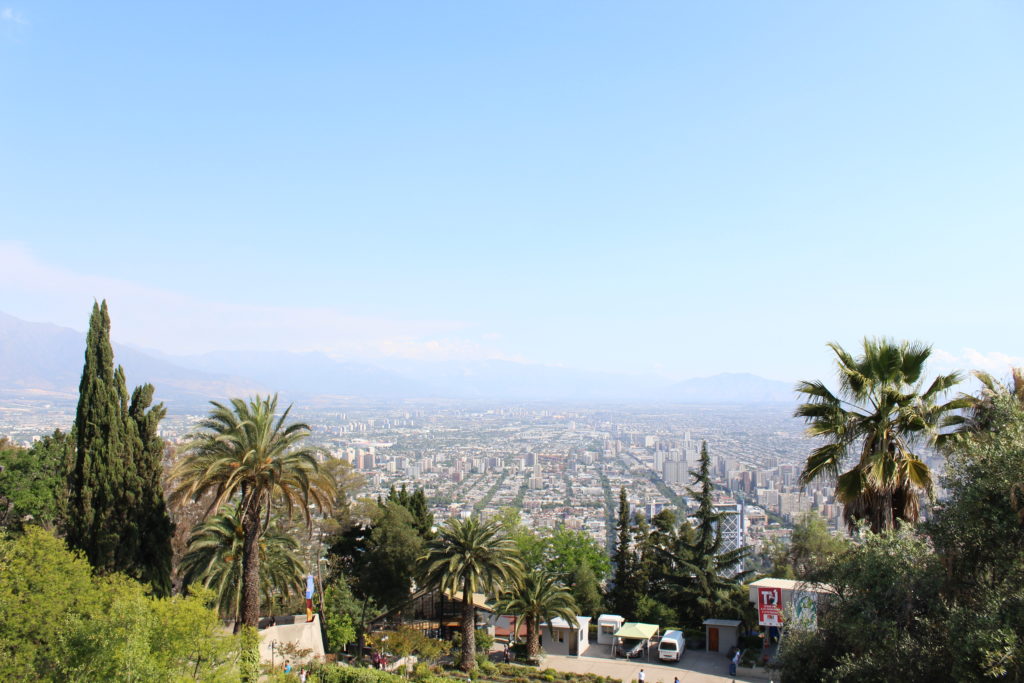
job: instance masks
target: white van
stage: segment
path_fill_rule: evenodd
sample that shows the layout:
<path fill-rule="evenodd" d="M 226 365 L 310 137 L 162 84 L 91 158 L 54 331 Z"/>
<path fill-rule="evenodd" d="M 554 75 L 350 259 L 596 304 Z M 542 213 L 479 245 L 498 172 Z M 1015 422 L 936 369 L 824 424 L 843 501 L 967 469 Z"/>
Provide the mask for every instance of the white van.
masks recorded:
<path fill-rule="evenodd" d="M 685 639 L 683 633 L 678 630 L 669 630 L 663 635 L 658 646 L 658 659 L 662 661 L 679 661 L 685 650 Z"/>

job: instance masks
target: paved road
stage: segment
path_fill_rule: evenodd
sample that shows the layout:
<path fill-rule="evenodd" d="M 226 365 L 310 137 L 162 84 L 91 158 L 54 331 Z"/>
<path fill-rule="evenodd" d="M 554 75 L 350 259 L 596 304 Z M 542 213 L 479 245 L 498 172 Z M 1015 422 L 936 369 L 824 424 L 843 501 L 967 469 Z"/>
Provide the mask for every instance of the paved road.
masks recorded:
<path fill-rule="evenodd" d="M 645 671 L 646 683 L 672 683 L 675 677 L 679 678 L 680 683 L 722 683 L 736 681 L 754 681 L 764 683 L 763 679 L 757 679 L 728 676 L 729 661 L 724 654 L 701 651 L 687 651 L 679 664 L 659 663 L 633 660 L 615 659 L 607 657 L 577 657 L 554 655 L 545 655 L 541 668 L 549 667 L 556 670 L 577 673 L 592 673 L 617 678 L 629 683 L 636 683 L 638 673 L 642 667 Z"/>

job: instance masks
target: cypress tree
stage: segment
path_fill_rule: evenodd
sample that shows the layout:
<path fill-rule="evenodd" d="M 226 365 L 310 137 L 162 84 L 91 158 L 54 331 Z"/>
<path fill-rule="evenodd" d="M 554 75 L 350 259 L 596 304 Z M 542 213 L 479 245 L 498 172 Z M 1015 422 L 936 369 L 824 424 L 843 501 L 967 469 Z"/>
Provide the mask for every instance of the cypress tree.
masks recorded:
<path fill-rule="evenodd" d="M 170 587 L 170 538 L 173 530 L 165 508 L 160 480 L 163 445 L 157 434 L 157 428 L 166 411 L 162 405 L 150 407 L 154 389 L 150 384 L 136 389 L 129 400 L 123 368 L 115 366 L 109 335 L 110 323 L 107 303 L 95 304 L 91 315 L 75 423 L 75 458 L 69 474 L 69 504 L 67 539 L 69 546 L 82 550 L 99 573 L 122 572 L 151 584 L 158 594 L 168 594 Z"/>
<path fill-rule="evenodd" d="M 614 585 L 609 594 L 609 600 L 612 611 L 629 619 L 635 607 L 635 562 L 633 546 L 631 516 L 630 507 L 624 486 L 620 490 L 620 499 L 618 519 L 616 527 L 617 531 L 617 541 L 613 561 L 615 568 L 613 580 Z"/>

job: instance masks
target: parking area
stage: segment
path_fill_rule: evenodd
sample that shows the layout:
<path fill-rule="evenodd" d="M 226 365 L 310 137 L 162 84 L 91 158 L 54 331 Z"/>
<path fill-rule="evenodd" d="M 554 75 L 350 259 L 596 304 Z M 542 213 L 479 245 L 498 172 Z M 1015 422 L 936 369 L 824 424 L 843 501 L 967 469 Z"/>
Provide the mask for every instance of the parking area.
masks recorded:
<path fill-rule="evenodd" d="M 617 678 L 629 683 L 636 683 L 640 669 L 644 669 L 646 683 L 672 683 L 677 676 L 681 683 L 718 683 L 738 681 L 764 683 L 764 679 L 747 678 L 728 675 L 729 661 L 725 654 L 702 651 L 687 651 L 680 662 L 676 664 L 662 663 L 656 661 L 615 659 L 610 657 L 592 656 L 575 657 L 571 656 L 546 655 L 541 664 L 542 669 L 549 667 L 555 670 L 576 673 L 590 673 Z"/>

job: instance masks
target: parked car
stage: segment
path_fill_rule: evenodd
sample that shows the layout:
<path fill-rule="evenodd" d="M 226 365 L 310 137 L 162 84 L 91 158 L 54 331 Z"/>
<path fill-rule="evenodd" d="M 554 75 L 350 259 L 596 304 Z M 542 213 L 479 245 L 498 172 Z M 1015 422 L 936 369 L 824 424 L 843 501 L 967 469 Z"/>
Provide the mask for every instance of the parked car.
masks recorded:
<path fill-rule="evenodd" d="M 641 657 L 643 655 L 646 642 L 645 640 L 625 640 L 617 646 L 617 655 L 628 659 Z"/>
<path fill-rule="evenodd" d="M 679 661 L 685 651 L 686 647 L 685 637 L 681 631 L 677 630 L 668 630 L 662 637 L 658 647 L 658 659 L 662 661 Z"/>

